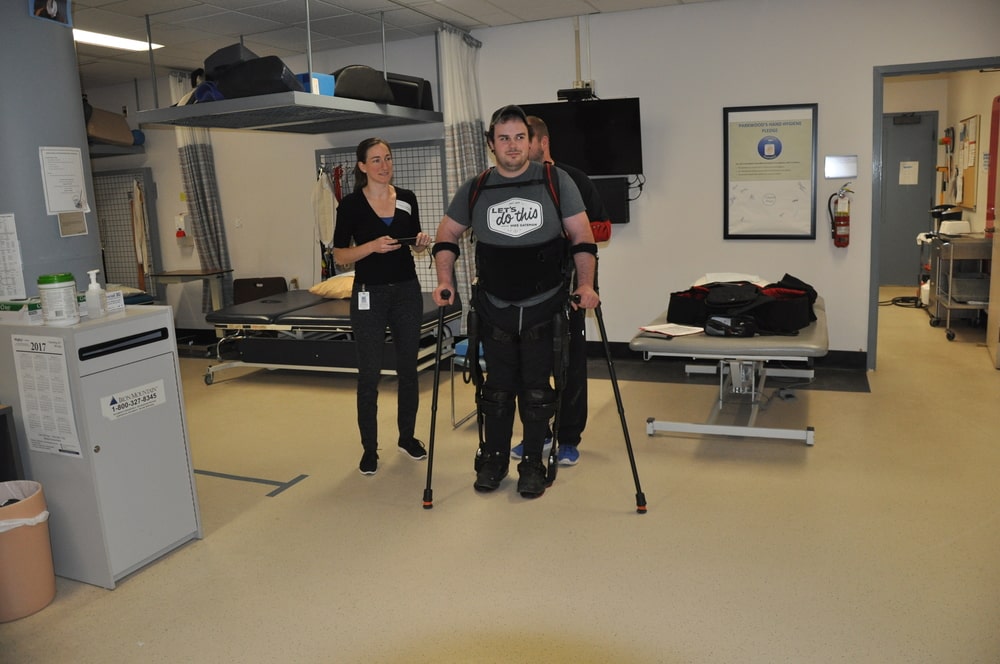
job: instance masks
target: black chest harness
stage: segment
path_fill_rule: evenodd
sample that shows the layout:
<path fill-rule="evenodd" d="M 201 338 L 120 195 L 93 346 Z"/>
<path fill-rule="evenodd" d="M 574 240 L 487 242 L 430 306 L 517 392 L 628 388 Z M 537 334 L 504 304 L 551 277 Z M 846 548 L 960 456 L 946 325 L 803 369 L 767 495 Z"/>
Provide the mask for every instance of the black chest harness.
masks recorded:
<path fill-rule="evenodd" d="M 548 291 L 566 282 L 571 272 L 567 239 L 561 235 L 542 244 L 519 247 L 498 246 L 478 240 L 476 244 L 477 277 L 479 285 L 488 293 L 506 301 L 520 301 Z M 479 174 L 469 192 L 469 216 L 472 217 L 474 206 L 483 190 L 528 186 L 543 184 L 550 196 L 561 220 L 561 213 L 557 170 L 550 164 L 544 163 L 544 178 L 527 180 L 519 182 L 486 185 L 485 182 L 493 169 L 488 169 Z"/>

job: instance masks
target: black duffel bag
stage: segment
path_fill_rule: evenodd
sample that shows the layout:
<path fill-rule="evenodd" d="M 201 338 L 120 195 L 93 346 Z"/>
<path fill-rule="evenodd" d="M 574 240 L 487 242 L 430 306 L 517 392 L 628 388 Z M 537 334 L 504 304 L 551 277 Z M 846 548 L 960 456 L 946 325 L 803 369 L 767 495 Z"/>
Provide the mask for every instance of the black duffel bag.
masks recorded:
<path fill-rule="evenodd" d="M 750 282 L 716 282 L 693 286 L 686 290 L 671 293 L 668 305 L 667 322 L 703 327 L 707 319 L 712 315 L 740 315 L 761 304 L 761 292 L 758 286 Z"/>
<path fill-rule="evenodd" d="M 764 335 L 793 335 L 816 319 L 813 307 L 817 297 L 815 288 L 804 282 L 787 274 L 779 281 L 762 288 L 750 282 L 716 282 L 692 287 L 684 291 L 671 293 L 667 313 L 667 322 L 704 327 L 708 334 L 708 323 L 712 317 L 730 318 L 744 323 L 740 328 L 740 334 L 726 333 L 725 329 L 714 330 L 717 336 L 752 336 L 754 332 Z"/>
<path fill-rule="evenodd" d="M 229 99 L 292 91 L 303 91 L 302 84 L 278 56 L 265 56 L 233 65 L 217 76 L 216 83 L 218 89 L 225 99 Z"/>

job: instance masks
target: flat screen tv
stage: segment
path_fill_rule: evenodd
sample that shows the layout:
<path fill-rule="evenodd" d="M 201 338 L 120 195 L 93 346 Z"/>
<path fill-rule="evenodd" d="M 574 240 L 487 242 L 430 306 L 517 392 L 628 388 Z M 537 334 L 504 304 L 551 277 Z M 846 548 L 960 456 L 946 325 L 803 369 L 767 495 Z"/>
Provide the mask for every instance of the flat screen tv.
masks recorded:
<path fill-rule="evenodd" d="M 621 98 L 617 99 L 596 99 L 519 105 L 529 115 L 535 115 L 543 119 L 549 128 L 551 153 L 556 162 L 564 162 L 577 167 L 592 176 L 619 176 L 643 173 L 639 98 Z"/>

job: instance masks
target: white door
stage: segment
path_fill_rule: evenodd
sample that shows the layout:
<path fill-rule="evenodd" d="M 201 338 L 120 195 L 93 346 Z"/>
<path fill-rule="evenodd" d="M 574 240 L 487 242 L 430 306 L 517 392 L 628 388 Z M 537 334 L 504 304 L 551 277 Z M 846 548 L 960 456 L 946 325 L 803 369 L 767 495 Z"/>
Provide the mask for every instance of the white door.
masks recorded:
<path fill-rule="evenodd" d="M 116 579 L 151 561 L 177 544 L 194 536 L 198 529 L 195 501 L 174 356 L 166 353 L 86 376 L 82 381 L 89 440 L 92 447 L 96 487 L 105 530 L 112 573 Z"/>

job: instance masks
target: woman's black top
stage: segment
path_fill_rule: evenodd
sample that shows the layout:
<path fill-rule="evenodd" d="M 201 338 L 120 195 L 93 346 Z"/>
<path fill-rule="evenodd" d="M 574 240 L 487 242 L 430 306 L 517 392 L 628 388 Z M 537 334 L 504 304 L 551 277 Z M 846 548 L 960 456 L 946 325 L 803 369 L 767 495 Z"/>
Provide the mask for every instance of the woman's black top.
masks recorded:
<path fill-rule="evenodd" d="M 399 238 L 412 238 L 421 231 L 417 201 L 414 192 L 396 186 L 396 206 L 392 220 L 388 224 L 374 212 L 363 192 L 359 191 L 347 195 L 339 202 L 333 240 L 334 248 L 349 248 L 352 244 L 361 245 L 384 235 Z M 359 284 L 381 284 L 401 282 L 417 278 L 412 252 L 405 246 L 397 250 L 382 254 L 373 253 L 355 263 L 355 282 Z"/>

